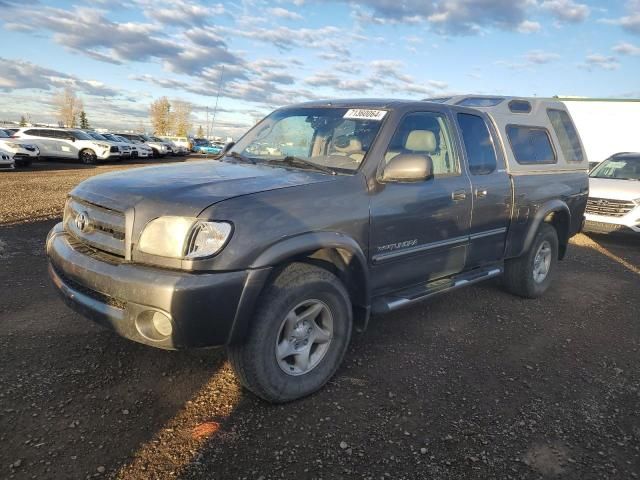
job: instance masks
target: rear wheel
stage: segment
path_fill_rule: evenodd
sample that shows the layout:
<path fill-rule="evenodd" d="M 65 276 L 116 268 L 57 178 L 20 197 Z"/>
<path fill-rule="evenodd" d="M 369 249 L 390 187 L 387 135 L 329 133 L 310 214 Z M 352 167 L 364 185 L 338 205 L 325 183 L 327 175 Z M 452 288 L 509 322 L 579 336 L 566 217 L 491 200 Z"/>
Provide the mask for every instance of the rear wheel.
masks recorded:
<path fill-rule="evenodd" d="M 93 150 L 89 149 L 84 149 L 79 153 L 79 157 L 80 161 L 84 164 L 88 164 L 92 165 L 97 163 L 97 156 Z"/>
<path fill-rule="evenodd" d="M 528 252 L 518 258 L 510 259 L 505 262 L 504 282 L 507 289 L 512 293 L 527 298 L 536 298 L 542 295 L 550 286 L 558 259 L 558 239 L 556 229 L 544 222 L 539 228 L 532 245 Z"/>
<path fill-rule="evenodd" d="M 326 270 L 306 264 L 296 263 L 284 268 L 267 287 L 260 298 L 253 324 L 244 344 L 228 346 L 229 358 L 243 386 L 265 400 L 276 403 L 291 401 L 313 393 L 324 385 L 333 375 L 341 363 L 349 343 L 352 329 L 351 304 L 346 290 L 338 278 Z"/>

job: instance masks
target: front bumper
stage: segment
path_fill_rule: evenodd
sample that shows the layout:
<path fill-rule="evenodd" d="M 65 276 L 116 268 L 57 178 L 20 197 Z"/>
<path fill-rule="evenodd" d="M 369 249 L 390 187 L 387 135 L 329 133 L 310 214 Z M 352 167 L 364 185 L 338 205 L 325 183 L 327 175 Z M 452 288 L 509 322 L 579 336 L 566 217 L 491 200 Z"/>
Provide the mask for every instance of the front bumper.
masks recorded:
<path fill-rule="evenodd" d="M 69 306 L 81 314 L 131 340 L 164 349 L 176 349 L 222 345 L 239 341 L 244 336 L 253 305 L 268 273 L 268 269 L 212 273 L 190 273 L 156 268 L 117 261 L 104 254 L 90 250 L 65 232 L 60 222 L 49 234 L 46 247 L 49 260 L 49 274 L 58 291 Z M 169 318 L 172 326 L 171 334 L 164 336 L 149 331 L 149 320 L 157 312 Z"/>
<path fill-rule="evenodd" d="M 584 230 L 593 232 L 602 233 L 620 232 L 621 233 L 640 233 L 640 207 L 637 207 L 622 217 L 612 217 L 585 213 L 585 223 Z"/>

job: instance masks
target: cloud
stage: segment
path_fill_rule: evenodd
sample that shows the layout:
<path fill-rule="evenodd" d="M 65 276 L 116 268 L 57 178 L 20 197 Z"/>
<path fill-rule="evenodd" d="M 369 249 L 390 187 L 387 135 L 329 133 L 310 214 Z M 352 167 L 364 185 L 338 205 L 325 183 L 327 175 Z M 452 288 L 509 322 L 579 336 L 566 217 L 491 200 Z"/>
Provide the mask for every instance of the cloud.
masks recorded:
<path fill-rule="evenodd" d="M 585 4 L 578 3 L 572 0 L 546 0 L 541 3 L 541 8 L 548 11 L 560 21 L 572 23 L 579 23 L 584 21 L 590 15 L 590 8 Z"/>
<path fill-rule="evenodd" d="M 542 27 L 541 27 L 540 23 L 534 21 L 524 20 L 515 29 L 520 33 L 528 34 L 533 33 L 540 31 Z"/>
<path fill-rule="evenodd" d="M 531 64 L 544 64 L 560 59 L 560 55 L 556 53 L 548 52 L 540 50 L 533 50 L 526 53 L 524 57 L 527 62 Z"/>
<path fill-rule="evenodd" d="M 0 57 L 0 90 L 7 92 L 23 89 L 34 89 L 49 90 L 69 86 L 74 88 L 80 92 L 88 95 L 106 97 L 115 97 L 121 95 L 119 91 L 96 80 L 86 80 L 61 72 L 39 66 L 27 61 L 8 59 Z"/>
<path fill-rule="evenodd" d="M 191 27 L 205 25 L 214 17 L 224 14 L 225 10 L 223 4 L 218 4 L 211 6 L 206 6 L 191 2 L 173 0 L 172 2 L 167 2 L 167 6 L 163 8 L 156 2 L 150 2 L 148 7 L 144 9 L 144 13 L 148 18 L 153 19 L 165 25 L 172 26 L 178 25 Z"/>
<path fill-rule="evenodd" d="M 580 67 L 591 71 L 595 68 L 598 68 L 610 71 L 619 69 L 620 65 L 616 57 L 612 56 L 607 56 L 599 54 L 591 54 L 586 57 L 584 64 L 580 65 Z"/>
<path fill-rule="evenodd" d="M 271 8 L 266 11 L 271 15 L 282 19 L 289 20 L 302 20 L 303 16 L 295 12 L 293 12 L 284 8 L 278 7 L 274 7 L 276 8 Z"/>
<path fill-rule="evenodd" d="M 331 73 L 318 73 L 308 78 L 304 81 L 309 85 L 316 87 L 330 87 L 337 90 L 346 91 L 350 91 L 365 92 L 372 88 L 368 80 L 360 79 L 343 79 L 339 76 Z"/>
<path fill-rule="evenodd" d="M 527 20 L 528 13 L 536 4 L 535 0 L 442 0 L 435 2 L 420 0 L 341 0 L 354 6 L 353 16 L 359 23 L 388 24 L 401 23 L 410 24 L 425 23 L 438 33 L 450 35 L 471 35 L 480 33 L 483 29 L 492 28 L 530 33 L 539 30 L 539 24 Z"/>
<path fill-rule="evenodd" d="M 640 0 L 628 0 L 626 4 L 626 9 L 628 14 L 617 19 L 603 19 L 602 22 L 621 26 L 625 30 L 633 34 L 640 35 Z"/>
<path fill-rule="evenodd" d="M 614 46 L 612 50 L 622 55 L 640 56 L 640 47 L 630 43 L 625 42 L 621 42 Z"/>

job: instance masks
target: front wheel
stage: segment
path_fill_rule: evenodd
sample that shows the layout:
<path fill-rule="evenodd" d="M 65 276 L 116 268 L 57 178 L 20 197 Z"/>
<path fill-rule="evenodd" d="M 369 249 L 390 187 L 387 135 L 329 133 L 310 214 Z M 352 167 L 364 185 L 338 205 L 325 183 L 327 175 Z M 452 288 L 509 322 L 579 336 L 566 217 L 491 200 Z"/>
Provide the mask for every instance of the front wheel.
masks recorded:
<path fill-rule="evenodd" d="M 97 156 L 93 150 L 89 149 L 85 149 L 80 152 L 79 156 L 80 160 L 83 164 L 92 165 L 97 163 Z"/>
<path fill-rule="evenodd" d="M 518 258 L 510 259 L 505 262 L 504 282 L 507 289 L 512 293 L 527 298 L 536 298 L 542 295 L 549 287 L 553 277 L 558 259 L 558 238 L 555 228 L 549 224 L 542 223 L 528 252 Z"/>
<path fill-rule="evenodd" d="M 244 344 L 227 347 L 230 361 L 244 387 L 265 400 L 276 403 L 291 401 L 308 395 L 320 389 L 334 374 L 342 361 L 350 340 L 352 328 L 352 311 L 348 294 L 341 281 L 334 275 L 326 270 L 308 264 L 294 263 L 283 269 L 266 288 L 260 299 L 253 323 Z"/>

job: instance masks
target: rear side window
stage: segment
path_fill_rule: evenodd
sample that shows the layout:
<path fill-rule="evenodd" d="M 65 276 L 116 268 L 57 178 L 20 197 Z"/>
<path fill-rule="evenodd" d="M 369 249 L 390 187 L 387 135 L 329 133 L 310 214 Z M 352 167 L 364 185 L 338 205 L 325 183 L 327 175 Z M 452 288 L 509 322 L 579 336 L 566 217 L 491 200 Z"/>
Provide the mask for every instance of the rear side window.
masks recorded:
<path fill-rule="evenodd" d="M 468 161 L 470 172 L 474 175 L 483 175 L 492 173 L 497 167 L 497 162 L 496 155 L 490 133 L 484 120 L 480 117 L 475 115 L 459 113 L 458 116 L 458 122 L 461 130 Z"/>
<path fill-rule="evenodd" d="M 565 158 L 568 162 L 582 162 L 585 158 L 582 150 L 577 132 L 573 123 L 566 111 L 554 109 L 548 109 L 547 113 L 557 137 L 563 154 Z"/>
<path fill-rule="evenodd" d="M 516 160 L 520 164 L 553 164 L 557 163 L 557 159 L 551 143 L 548 131 L 544 128 L 540 127 L 517 125 L 508 125 L 506 130 L 512 150 Z"/>
<path fill-rule="evenodd" d="M 24 134 L 32 136 L 43 136 L 41 130 L 37 130 L 32 129 L 24 131 Z"/>

